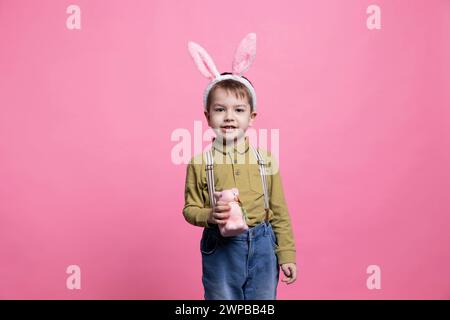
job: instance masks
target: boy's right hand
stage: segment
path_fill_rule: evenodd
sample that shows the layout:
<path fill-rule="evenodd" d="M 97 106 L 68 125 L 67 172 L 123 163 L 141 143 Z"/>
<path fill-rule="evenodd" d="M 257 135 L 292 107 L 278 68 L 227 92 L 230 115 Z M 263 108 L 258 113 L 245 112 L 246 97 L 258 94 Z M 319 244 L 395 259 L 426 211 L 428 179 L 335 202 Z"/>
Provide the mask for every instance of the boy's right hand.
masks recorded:
<path fill-rule="evenodd" d="M 211 211 L 210 216 L 208 219 L 208 223 L 214 224 L 225 225 L 227 221 L 230 216 L 230 212 L 231 208 L 228 204 L 227 202 L 221 201 L 217 201 L 215 206 L 213 210 Z"/>

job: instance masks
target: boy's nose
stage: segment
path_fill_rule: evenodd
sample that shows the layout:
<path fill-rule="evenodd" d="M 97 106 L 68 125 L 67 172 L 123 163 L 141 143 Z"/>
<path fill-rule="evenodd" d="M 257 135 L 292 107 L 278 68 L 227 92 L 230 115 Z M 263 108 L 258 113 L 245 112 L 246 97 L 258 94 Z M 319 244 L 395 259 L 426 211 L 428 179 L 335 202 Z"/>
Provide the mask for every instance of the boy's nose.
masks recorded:
<path fill-rule="evenodd" d="M 236 125 L 236 121 L 235 120 L 230 118 L 226 118 L 224 122 L 225 122 L 225 125 Z"/>
<path fill-rule="evenodd" d="M 225 120 L 233 120 L 234 118 L 234 113 L 231 111 L 227 111 L 226 115 Z"/>

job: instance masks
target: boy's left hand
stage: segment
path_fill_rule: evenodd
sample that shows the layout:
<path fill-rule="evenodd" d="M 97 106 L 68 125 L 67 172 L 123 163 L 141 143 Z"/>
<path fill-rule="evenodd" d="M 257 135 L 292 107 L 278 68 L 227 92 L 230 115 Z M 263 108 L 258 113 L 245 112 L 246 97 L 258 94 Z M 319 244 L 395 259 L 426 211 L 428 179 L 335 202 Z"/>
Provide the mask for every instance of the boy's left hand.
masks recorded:
<path fill-rule="evenodd" d="M 285 278 L 280 281 L 286 282 L 286 284 L 290 284 L 296 281 L 297 273 L 296 263 L 286 263 L 280 265 L 283 272 L 285 276 Z"/>

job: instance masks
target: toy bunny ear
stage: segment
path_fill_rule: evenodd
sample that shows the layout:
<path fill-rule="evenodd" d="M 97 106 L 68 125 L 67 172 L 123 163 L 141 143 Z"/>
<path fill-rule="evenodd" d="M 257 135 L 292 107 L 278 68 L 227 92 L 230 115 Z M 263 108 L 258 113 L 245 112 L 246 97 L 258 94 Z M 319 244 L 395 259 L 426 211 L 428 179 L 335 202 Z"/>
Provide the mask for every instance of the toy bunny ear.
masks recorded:
<path fill-rule="evenodd" d="M 211 80 L 219 76 L 220 75 L 212 59 L 205 49 L 201 47 L 201 46 L 194 42 L 188 42 L 188 49 L 195 63 L 202 74 L 206 77 Z"/>
<path fill-rule="evenodd" d="M 256 33 L 250 33 L 242 39 L 235 53 L 234 58 L 232 65 L 232 73 L 239 76 L 243 74 L 251 65 L 256 55 Z"/>

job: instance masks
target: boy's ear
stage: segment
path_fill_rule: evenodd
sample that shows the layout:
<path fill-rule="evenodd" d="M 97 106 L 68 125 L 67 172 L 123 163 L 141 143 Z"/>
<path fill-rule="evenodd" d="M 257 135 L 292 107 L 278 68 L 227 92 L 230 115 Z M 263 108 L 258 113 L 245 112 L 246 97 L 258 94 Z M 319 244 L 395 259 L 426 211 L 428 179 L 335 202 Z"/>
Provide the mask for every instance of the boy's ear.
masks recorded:
<path fill-rule="evenodd" d="M 255 117 L 256 119 L 257 114 L 256 112 L 252 112 L 250 116 L 249 124 L 250 128 L 253 124 Z"/>
<path fill-rule="evenodd" d="M 208 122 L 209 125 L 209 112 L 208 111 L 204 111 L 204 114 Z"/>

